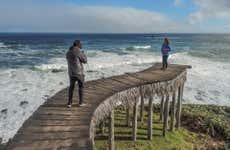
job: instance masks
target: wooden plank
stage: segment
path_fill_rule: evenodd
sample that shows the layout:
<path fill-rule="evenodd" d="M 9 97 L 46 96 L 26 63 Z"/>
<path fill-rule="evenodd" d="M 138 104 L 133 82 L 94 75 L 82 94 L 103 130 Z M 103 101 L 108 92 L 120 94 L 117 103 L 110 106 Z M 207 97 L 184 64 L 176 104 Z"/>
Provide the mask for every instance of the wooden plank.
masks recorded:
<path fill-rule="evenodd" d="M 129 85 L 131 87 L 137 85 L 138 85 L 143 82 L 137 79 L 131 78 L 127 75 L 121 78 L 113 78 L 113 80 L 120 82 L 126 85 Z"/>
<path fill-rule="evenodd" d="M 44 133 L 37 133 L 37 132 L 32 134 L 31 132 L 31 134 L 27 133 L 23 134 L 17 134 L 13 140 L 15 142 L 22 143 L 20 142 L 27 143 L 31 143 L 35 141 L 39 141 L 48 140 L 50 141 L 55 140 L 61 140 L 70 139 L 75 138 L 73 139 L 79 138 L 86 137 L 88 136 L 88 132 L 85 131 L 87 130 L 80 132 L 56 132 L 48 133 L 50 132 Z"/>
<path fill-rule="evenodd" d="M 139 77 L 137 74 L 133 73 L 125 73 L 131 78 L 133 78 L 140 81 L 137 82 L 146 83 L 147 82 L 145 78 Z M 143 73 L 139 73 L 139 75 L 142 76 L 140 74 L 144 74 Z"/>
<path fill-rule="evenodd" d="M 56 121 L 52 120 L 54 121 L 46 120 L 31 120 L 30 123 L 30 125 L 35 127 L 38 126 L 42 128 L 42 127 L 47 126 L 65 126 L 63 127 L 69 126 L 67 127 L 72 126 L 78 126 L 87 125 L 90 123 L 88 122 L 77 122 L 74 120 L 65 121 L 61 120 L 54 120 Z M 28 128 L 27 126 L 26 128 Z"/>
<path fill-rule="evenodd" d="M 103 89 L 105 91 L 113 92 L 114 93 L 118 92 L 120 88 L 118 87 L 114 87 L 111 85 L 106 84 L 103 82 L 102 81 L 100 85 L 99 83 L 96 87 L 97 91 L 99 89 L 97 88 Z"/>

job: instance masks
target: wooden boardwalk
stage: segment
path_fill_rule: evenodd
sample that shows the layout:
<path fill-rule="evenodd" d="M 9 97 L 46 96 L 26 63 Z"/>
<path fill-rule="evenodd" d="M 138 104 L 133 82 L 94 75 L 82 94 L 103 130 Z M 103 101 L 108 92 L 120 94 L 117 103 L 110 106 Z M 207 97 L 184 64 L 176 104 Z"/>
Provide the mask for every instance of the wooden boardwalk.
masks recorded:
<path fill-rule="evenodd" d="M 12 140 L 8 143 L 6 149 L 9 150 L 77 150 L 92 149 L 92 142 L 90 139 L 90 125 L 93 114 L 97 107 L 107 98 L 112 95 L 116 93 L 133 87 L 137 87 L 144 84 L 160 82 L 172 80 L 186 70 L 190 66 L 182 65 L 169 65 L 169 68 L 165 71 L 160 70 L 161 64 L 157 64 L 152 67 L 140 72 L 134 73 L 129 73 L 122 75 L 85 82 L 84 99 L 88 106 L 80 107 L 74 104 L 72 108 L 70 109 L 66 107 L 67 99 L 67 89 L 63 89 L 38 108 L 33 114 L 23 125 L 19 130 Z M 76 103 L 78 102 L 78 96 L 74 94 L 73 102 Z"/>

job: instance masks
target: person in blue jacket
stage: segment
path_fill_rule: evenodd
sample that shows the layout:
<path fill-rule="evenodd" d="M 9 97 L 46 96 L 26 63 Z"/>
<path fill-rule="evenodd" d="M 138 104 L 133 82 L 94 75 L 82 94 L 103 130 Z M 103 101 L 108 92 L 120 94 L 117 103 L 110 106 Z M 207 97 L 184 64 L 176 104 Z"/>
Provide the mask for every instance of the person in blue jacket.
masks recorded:
<path fill-rule="evenodd" d="M 168 66 L 168 57 L 171 50 L 170 45 L 168 38 L 165 38 L 163 43 L 162 46 L 161 50 L 162 56 L 162 70 L 165 70 Z"/>

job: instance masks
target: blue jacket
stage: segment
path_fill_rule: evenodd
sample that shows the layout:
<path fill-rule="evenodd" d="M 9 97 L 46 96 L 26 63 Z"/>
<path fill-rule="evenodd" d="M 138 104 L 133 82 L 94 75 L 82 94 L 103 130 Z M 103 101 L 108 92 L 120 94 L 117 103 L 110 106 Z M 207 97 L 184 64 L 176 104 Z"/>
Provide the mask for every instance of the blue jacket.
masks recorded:
<path fill-rule="evenodd" d="M 163 44 L 161 50 L 163 56 L 168 56 L 171 51 L 171 49 L 169 45 L 165 44 Z M 162 50 L 166 48 L 166 49 L 170 49 L 168 50 Z"/>

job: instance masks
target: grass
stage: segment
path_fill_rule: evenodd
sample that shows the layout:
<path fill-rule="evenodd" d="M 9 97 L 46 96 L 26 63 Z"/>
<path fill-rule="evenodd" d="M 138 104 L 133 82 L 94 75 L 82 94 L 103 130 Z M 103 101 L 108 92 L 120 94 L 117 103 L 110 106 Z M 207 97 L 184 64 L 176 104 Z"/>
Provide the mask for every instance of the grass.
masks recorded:
<path fill-rule="evenodd" d="M 158 111 L 159 107 L 158 105 L 154 105 L 155 112 L 153 118 L 153 140 L 151 141 L 147 140 L 147 115 L 146 111 L 145 111 L 143 124 L 138 121 L 137 141 L 133 142 L 131 139 L 132 135 L 132 127 L 126 127 L 125 109 L 119 108 L 115 110 L 115 148 L 118 150 L 152 150 L 150 149 L 159 150 L 186 150 L 201 149 L 205 149 L 210 146 L 210 141 L 213 143 L 214 140 L 205 132 L 193 132 L 186 128 L 181 128 L 172 132 L 168 132 L 164 138 L 162 135 L 162 124 L 159 120 L 159 116 Z M 183 119 L 187 114 L 187 118 L 194 117 L 199 114 L 203 114 L 203 117 L 210 114 L 210 117 L 214 115 L 211 113 L 208 113 L 209 111 L 208 107 L 199 106 L 199 111 L 193 108 L 193 105 L 185 105 L 183 108 Z M 103 135 L 99 133 L 99 129 L 97 127 L 96 146 L 97 150 L 108 150 L 108 145 L 107 141 L 108 137 L 108 121 L 106 124 L 105 132 Z M 213 148 L 217 147 L 215 141 Z M 206 108 L 208 112 L 205 113 Z M 221 143 L 220 141 L 221 145 L 224 145 Z"/>

